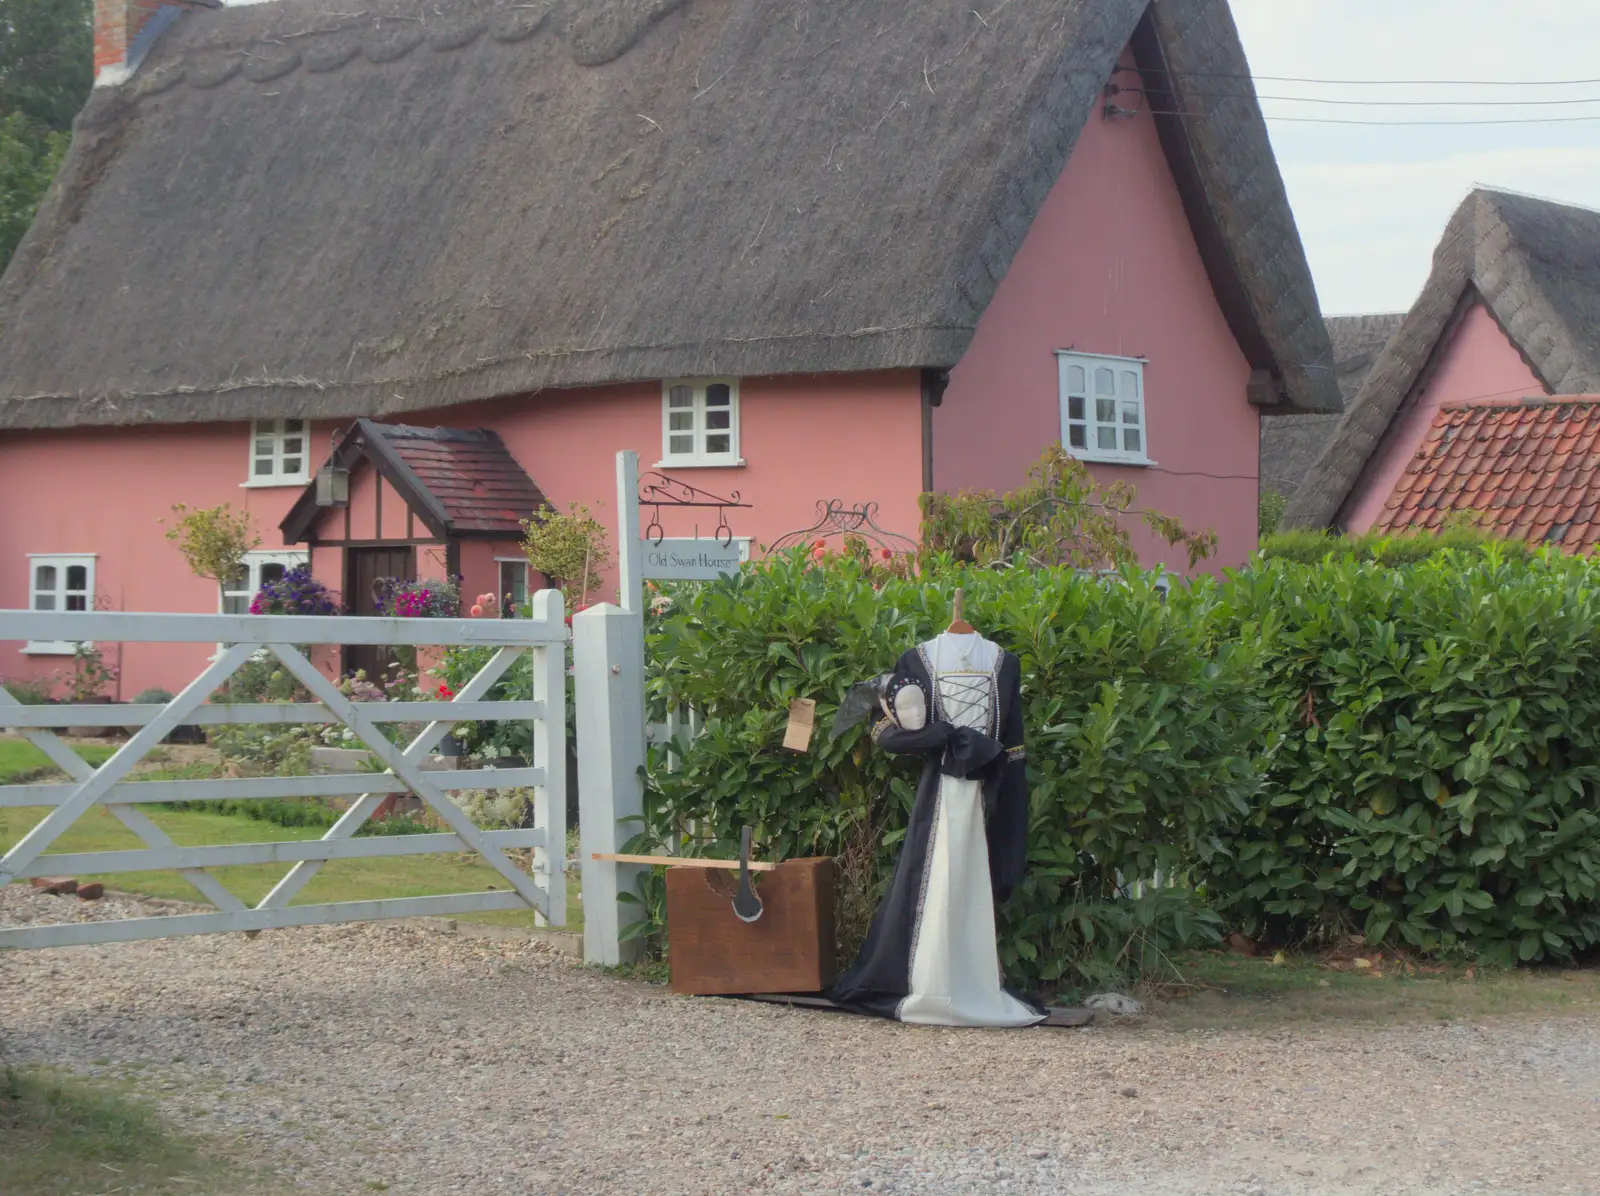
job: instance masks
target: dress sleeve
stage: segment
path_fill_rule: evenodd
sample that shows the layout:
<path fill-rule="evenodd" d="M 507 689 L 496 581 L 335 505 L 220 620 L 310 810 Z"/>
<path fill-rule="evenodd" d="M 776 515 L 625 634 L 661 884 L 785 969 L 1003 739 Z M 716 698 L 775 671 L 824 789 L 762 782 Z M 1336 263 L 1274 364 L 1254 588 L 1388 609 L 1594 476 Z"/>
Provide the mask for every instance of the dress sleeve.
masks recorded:
<path fill-rule="evenodd" d="M 926 754 L 943 751 L 954 729 L 948 723 L 934 721 L 931 681 L 914 650 L 903 655 L 886 690 L 881 717 L 872 730 L 872 739 L 877 746 L 893 754 Z"/>
<path fill-rule="evenodd" d="M 1024 721 L 1020 689 L 1020 663 L 1009 653 L 1001 669 L 999 698 L 1001 706 L 1000 741 L 1006 750 L 1004 763 L 997 778 L 991 782 L 995 789 L 992 813 L 986 826 L 992 884 L 997 903 L 1007 900 L 1025 873 L 1030 812 L 1030 797 L 1027 784 Z"/>

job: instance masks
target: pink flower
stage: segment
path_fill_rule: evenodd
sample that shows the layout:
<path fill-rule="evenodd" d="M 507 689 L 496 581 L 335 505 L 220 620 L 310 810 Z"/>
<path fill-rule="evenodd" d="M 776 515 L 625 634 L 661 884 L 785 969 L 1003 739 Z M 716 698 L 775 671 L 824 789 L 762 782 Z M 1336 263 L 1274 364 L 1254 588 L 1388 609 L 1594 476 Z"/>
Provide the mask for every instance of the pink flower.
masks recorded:
<path fill-rule="evenodd" d="M 812 551 L 813 558 L 819 561 L 826 557 L 826 550 L 824 546 L 819 543 Z"/>
<path fill-rule="evenodd" d="M 826 544 L 825 540 L 820 538 L 813 542 L 813 548 L 817 550 L 822 550 L 826 548 Z"/>
<path fill-rule="evenodd" d="M 481 603 L 475 603 L 470 609 L 470 613 L 472 617 L 482 617 L 484 608 L 482 604 Z"/>
<path fill-rule="evenodd" d="M 881 556 L 884 560 L 888 560 L 892 559 L 893 554 L 891 550 L 887 548 L 881 549 Z"/>

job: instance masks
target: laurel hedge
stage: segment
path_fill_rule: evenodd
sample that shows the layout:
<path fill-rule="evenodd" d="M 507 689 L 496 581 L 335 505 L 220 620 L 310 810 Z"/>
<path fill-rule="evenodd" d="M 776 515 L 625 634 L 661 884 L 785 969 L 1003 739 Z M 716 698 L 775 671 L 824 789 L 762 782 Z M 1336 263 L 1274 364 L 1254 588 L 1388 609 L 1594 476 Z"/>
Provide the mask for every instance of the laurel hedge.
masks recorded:
<path fill-rule="evenodd" d="M 1209 902 L 1233 925 L 1280 940 L 1353 924 L 1374 943 L 1399 943 L 1428 952 L 1462 950 L 1506 961 L 1565 960 L 1600 944 L 1600 574 L 1590 561 L 1550 555 L 1531 558 L 1491 551 L 1438 556 L 1405 568 L 1387 568 L 1346 557 L 1311 566 L 1275 564 L 1242 573 L 1218 587 L 1215 634 L 1221 643 L 1246 636 L 1260 645 L 1258 693 L 1270 704 L 1274 743 L 1264 757 L 1267 786 L 1249 816 L 1202 869 Z"/>
<path fill-rule="evenodd" d="M 999 914 L 1003 963 L 1019 984 L 1060 989 L 1153 969 L 1176 948 L 1215 942 L 1226 928 L 1289 945 L 1358 929 L 1377 942 L 1512 961 L 1565 960 L 1600 944 L 1600 583 L 1587 560 L 1503 553 L 1491 547 L 1395 567 L 1332 555 L 1314 564 L 1259 560 L 1248 570 L 1162 592 L 1136 570 L 1103 580 L 1057 571 L 964 572 L 940 566 L 911 581 L 851 560 L 781 558 L 717 584 L 681 589 L 650 627 L 652 703 L 686 703 L 706 713 L 703 735 L 651 754 L 647 838 L 712 851 L 732 851 L 740 826 L 755 826 L 760 849 L 771 856 L 838 855 L 846 875 L 841 954 L 851 954 L 894 860 L 914 793 L 917 764 L 872 751 L 863 725 L 832 741 L 827 730 L 849 684 L 888 669 L 903 650 L 947 625 L 953 586 L 965 585 L 969 620 L 1021 658 L 1033 799 L 1029 878 Z M 817 732 L 806 754 L 781 748 L 790 700 L 816 700 Z"/>
<path fill-rule="evenodd" d="M 1267 707 L 1251 691 L 1253 648 L 1207 643 L 1209 595 L 1164 602 L 1150 579 L 1131 573 L 1110 583 L 1062 571 L 971 572 L 964 577 L 967 618 L 1018 655 L 1022 667 L 1033 802 L 1029 876 L 1000 914 L 1002 961 L 1021 984 L 1053 987 L 1101 979 L 1183 945 L 1217 940 L 1221 923 L 1182 888 L 1124 898 L 1133 880 L 1183 874 L 1193 862 L 1223 848 L 1216 832 L 1239 822 L 1252 807 L 1263 779 L 1250 743 Z M 744 571 L 738 578 L 683 594 L 651 635 L 654 701 L 685 703 L 707 712 L 704 734 L 681 749 L 677 770 L 657 751 L 650 770 L 650 824 L 657 839 L 681 841 L 693 831 L 702 850 L 732 852 L 740 826 L 754 826 L 760 851 L 771 856 L 835 855 L 845 869 L 843 955 L 853 952 L 895 858 L 915 792 L 919 763 L 872 750 L 865 723 L 833 740 L 829 728 L 849 685 L 890 669 L 901 652 L 947 626 L 956 574 L 925 582 L 876 573 L 858 562 L 790 557 Z M 816 700 L 817 732 L 805 754 L 781 748 L 790 702 L 796 697 Z"/>

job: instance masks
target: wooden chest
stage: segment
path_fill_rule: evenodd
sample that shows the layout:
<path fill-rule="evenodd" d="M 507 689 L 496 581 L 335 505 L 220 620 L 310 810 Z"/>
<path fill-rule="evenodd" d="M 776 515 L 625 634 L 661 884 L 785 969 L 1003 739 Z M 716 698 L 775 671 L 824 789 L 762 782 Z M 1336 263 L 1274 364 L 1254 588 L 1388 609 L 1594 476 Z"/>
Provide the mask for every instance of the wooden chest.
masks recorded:
<path fill-rule="evenodd" d="M 771 871 L 751 874 L 752 882 L 764 906 L 761 918 L 750 924 L 733 913 L 732 898 L 737 886 L 737 873 L 689 867 L 668 868 L 666 875 L 667 922 L 671 990 L 683 994 L 813 993 L 830 986 L 835 978 L 835 881 L 833 860 L 828 857 L 788 860 Z"/>

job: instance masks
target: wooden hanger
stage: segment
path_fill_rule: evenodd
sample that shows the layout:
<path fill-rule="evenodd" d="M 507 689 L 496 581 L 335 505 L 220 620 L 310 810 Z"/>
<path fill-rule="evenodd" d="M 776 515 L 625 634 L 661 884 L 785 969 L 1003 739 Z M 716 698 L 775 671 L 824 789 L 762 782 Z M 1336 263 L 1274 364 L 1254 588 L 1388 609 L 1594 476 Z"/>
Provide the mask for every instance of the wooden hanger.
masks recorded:
<path fill-rule="evenodd" d="M 947 630 L 947 634 L 958 635 L 966 635 L 973 634 L 975 629 L 964 618 L 964 592 L 963 588 L 957 588 L 954 593 L 953 600 L 953 619 Z"/>

